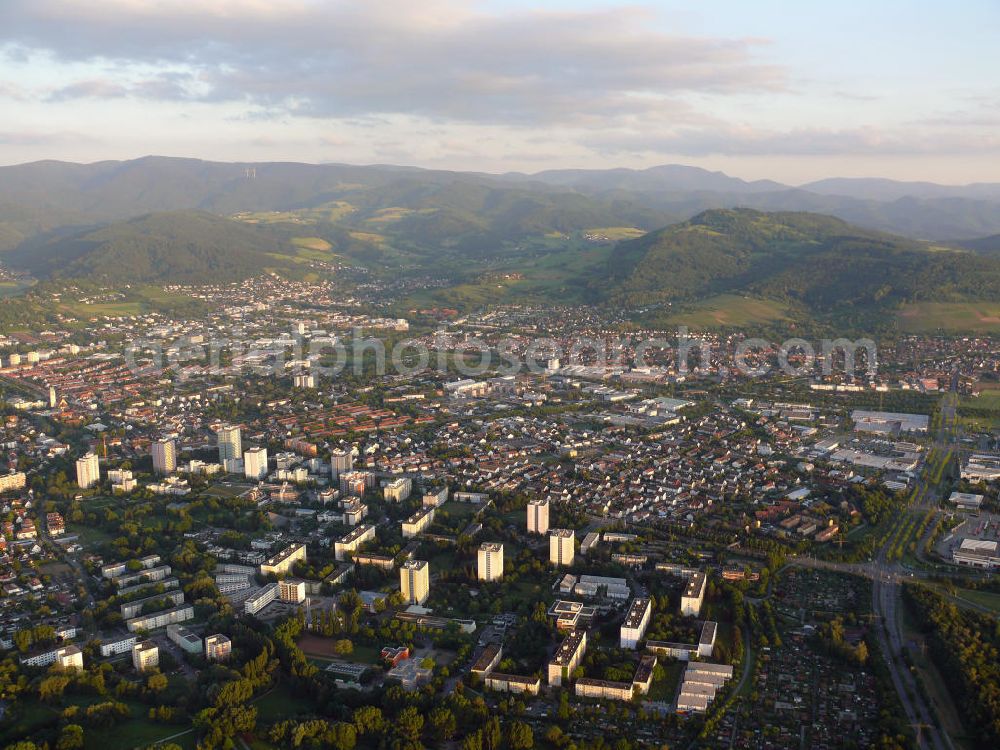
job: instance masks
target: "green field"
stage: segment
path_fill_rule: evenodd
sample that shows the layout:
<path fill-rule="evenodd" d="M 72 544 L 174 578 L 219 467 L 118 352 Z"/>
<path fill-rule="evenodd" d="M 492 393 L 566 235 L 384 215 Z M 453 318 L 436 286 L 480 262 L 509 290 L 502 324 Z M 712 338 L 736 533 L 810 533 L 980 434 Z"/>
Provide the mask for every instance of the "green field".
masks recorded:
<path fill-rule="evenodd" d="M 721 294 L 696 303 L 690 310 L 670 315 L 665 322 L 675 325 L 686 325 L 697 328 L 708 328 L 765 324 L 788 319 L 788 306 L 780 302 L 753 298 L 732 294 Z"/>
<path fill-rule="evenodd" d="M 310 250 L 323 251 L 327 251 L 331 250 L 332 246 L 328 241 L 318 237 L 295 237 L 291 239 L 291 244 L 296 247 Z"/>
<path fill-rule="evenodd" d="M 611 241 L 618 241 L 632 239 L 642 236 L 647 233 L 645 231 L 636 227 L 600 227 L 583 230 L 585 235 L 606 237 Z"/>
<path fill-rule="evenodd" d="M 905 332 L 914 333 L 938 331 L 980 333 L 1000 333 L 1000 303 L 987 302 L 943 303 L 922 302 L 904 306 L 897 317 L 900 329 Z"/>

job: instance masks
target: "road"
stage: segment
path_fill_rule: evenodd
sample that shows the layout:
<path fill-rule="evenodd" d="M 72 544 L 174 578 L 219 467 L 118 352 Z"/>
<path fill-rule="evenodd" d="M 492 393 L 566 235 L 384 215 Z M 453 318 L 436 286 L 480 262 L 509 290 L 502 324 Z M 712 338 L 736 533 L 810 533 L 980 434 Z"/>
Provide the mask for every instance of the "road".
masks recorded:
<path fill-rule="evenodd" d="M 876 635 L 909 725 L 915 730 L 917 743 L 920 748 L 936 750 L 955 750 L 949 736 L 938 728 L 923 696 L 918 691 L 915 678 L 903 658 L 904 639 L 900 622 L 901 582 L 908 578 L 923 578 L 929 575 L 926 571 L 911 570 L 888 558 L 895 533 L 891 532 L 886 535 L 886 541 L 871 562 L 854 564 L 830 562 L 807 557 L 792 558 L 790 564 L 861 575 L 873 579 L 872 605 L 876 620 Z M 957 397 L 957 374 L 952 379 L 952 390 L 942 398 L 940 426 L 936 433 L 933 448 L 939 457 L 957 449 L 960 433 L 956 415 Z M 928 466 L 915 484 L 914 504 L 899 516 L 896 528 L 914 513 L 923 514 L 940 506 L 940 489 Z"/>

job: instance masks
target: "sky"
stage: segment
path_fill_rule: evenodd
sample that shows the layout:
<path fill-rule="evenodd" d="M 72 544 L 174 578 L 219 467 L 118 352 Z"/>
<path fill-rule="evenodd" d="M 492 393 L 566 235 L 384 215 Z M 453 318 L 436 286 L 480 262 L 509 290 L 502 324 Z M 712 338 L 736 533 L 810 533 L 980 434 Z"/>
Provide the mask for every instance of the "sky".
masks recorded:
<path fill-rule="evenodd" d="M 958 184 L 1000 180 L 1000 3 L 995 0 L 840 0 L 836 3 L 765 0 L 654 1 L 555 0 L 0 0 L 0 165 L 48 159 L 88 162 L 156 154 L 228 161 L 286 161 L 405 164 L 424 167 L 495 172 L 690 164 L 748 179 L 770 178 L 795 185 L 826 177 L 882 177 Z"/>

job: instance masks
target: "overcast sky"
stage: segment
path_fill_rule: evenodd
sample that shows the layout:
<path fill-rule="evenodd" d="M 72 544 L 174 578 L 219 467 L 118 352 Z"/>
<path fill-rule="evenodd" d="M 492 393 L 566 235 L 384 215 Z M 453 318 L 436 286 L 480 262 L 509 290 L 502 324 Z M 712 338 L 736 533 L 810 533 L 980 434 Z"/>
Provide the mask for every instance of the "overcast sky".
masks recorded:
<path fill-rule="evenodd" d="M 836 3 L 747 0 L 656 1 L 378 0 L 0 0 L 0 164 L 50 158 L 91 161 L 158 154 L 238 161 L 376 162 L 495 172 L 563 167 L 643 167 L 666 163 L 693 164 L 747 178 L 771 178 L 794 183 L 830 176 L 878 176 L 955 183 L 1000 180 L 1000 8 L 998 0 L 840 0 Z"/>

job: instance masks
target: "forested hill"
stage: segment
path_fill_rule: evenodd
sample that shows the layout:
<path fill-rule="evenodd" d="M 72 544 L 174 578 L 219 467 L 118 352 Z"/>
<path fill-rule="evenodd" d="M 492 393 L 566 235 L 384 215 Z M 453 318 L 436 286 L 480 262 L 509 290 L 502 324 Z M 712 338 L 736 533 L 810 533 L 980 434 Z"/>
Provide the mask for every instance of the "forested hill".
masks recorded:
<path fill-rule="evenodd" d="M 260 272 L 266 267 L 277 265 L 270 253 L 277 251 L 284 243 L 279 237 L 263 229 L 202 212 L 179 211 L 151 214 L 97 229 L 88 229 L 38 239 L 25 244 L 8 256 L 8 262 L 13 266 L 26 269 L 38 277 L 83 278 L 114 282 L 204 283 L 239 280 Z"/>
<path fill-rule="evenodd" d="M 749 209 L 709 210 L 686 221 L 619 244 L 608 266 L 610 299 L 620 304 L 643 305 L 700 298 L 723 292 L 751 293 L 774 299 L 800 303 L 811 310 L 832 313 L 846 307 L 887 308 L 915 300 L 994 300 L 1000 298 L 1000 260 L 962 251 L 862 229 L 832 217 L 806 213 L 765 213 Z"/>

